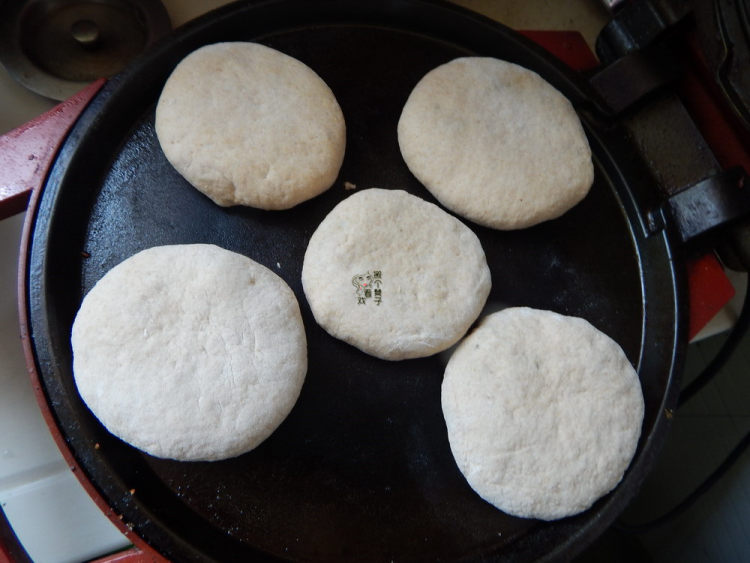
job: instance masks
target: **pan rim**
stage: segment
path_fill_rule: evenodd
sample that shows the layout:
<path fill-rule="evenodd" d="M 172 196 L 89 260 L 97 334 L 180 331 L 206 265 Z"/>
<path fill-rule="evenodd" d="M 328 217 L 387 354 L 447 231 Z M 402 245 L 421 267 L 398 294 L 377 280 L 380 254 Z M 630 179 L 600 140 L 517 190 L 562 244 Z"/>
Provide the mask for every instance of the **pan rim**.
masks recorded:
<path fill-rule="evenodd" d="M 41 188 L 33 193 L 23 231 L 19 267 L 19 304 L 21 331 L 25 356 L 40 407 L 54 439 L 72 470 L 99 507 L 132 542 L 142 550 L 150 552 L 154 549 L 139 535 L 123 521 L 93 482 L 85 469 L 79 462 L 59 426 L 44 381 L 41 376 L 34 341 L 29 300 L 33 289 L 31 281 L 32 256 L 36 229 L 46 190 Z M 685 283 L 676 239 L 668 221 L 666 229 L 659 233 L 637 232 L 635 236 L 662 238 L 670 256 L 669 264 L 672 268 L 676 317 L 675 322 L 673 355 L 669 378 L 671 382 L 663 399 L 663 410 L 674 406 L 677 395 L 675 377 L 680 372 L 685 338 L 685 323 L 679 321 L 685 317 L 684 290 Z M 108 101 L 107 97 L 128 79 L 129 73 L 109 83 L 84 113 L 71 134 L 72 143 L 96 119 L 96 115 Z M 655 443 L 662 441 L 669 424 L 668 416 L 658 419 L 642 447 L 648 449 L 654 457 Z M 209 14 L 199 22 L 191 24 L 188 29 L 189 35 L 200 30 L 203 21 L 208 22 Z M 64 166 L 63 161 L 73 155 L 63 155 L 65 147 L 54 166 Z M 567 543 L 581 543 L 584 538 L 571 534 Z M 219 16 L 226 17 L 236 12 L 231 9 L 221 9 Z M 634 200 L 623 204 L 635 210 L 638 204 Z M 424 2 L 409 0 L 408 5 L 428 5 Z M 233 8 L 238 10 L 255 7 L 248 4 Z M 278 1 L 262 3 L 280 5 L 286 2 Z M 547 554 L 554 558 L 562 549 L 557 549 L 555 553 Z M 645 464 L 645 460 L 639 459 L 640 465 Z M 457 7 L 449 4 L 451 10 Z M 612 496 L 605 503 L 612 502 Z M 334 6 L 340 3 L 330 2 Z M 73 146 L 66 141 L 66 146 Z"/>

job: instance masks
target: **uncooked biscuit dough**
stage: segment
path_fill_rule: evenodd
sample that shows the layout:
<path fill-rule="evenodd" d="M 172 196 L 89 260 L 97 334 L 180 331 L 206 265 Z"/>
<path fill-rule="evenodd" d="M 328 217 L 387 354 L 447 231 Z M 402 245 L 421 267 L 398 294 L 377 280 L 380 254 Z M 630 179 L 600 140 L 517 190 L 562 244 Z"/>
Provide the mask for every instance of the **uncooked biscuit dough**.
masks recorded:
<path fill-rule="evenodd" d="M 302 273 L 304 291 L 316 320 L 330 334 L 376 357 L 393 360 L 427 356 L 448 348 L 464 335 L 481 311 L 491 288 L 490 273 L 480 241 L 472 231 L 457 219 L 436 206 L 404 191 L 370 188 L 350 195 L 333 209 L 321 223 L 312 236 L 305 254 Z"/>
<path fill-rule="evenodd" d="M 454 352 L 446 368 L 442 388 L 442 403 L 451 449 L 459 468 L 472 488 L 483 498 L 501 510 L 516 516 L 548 520 L 562 518 L 585 510 L 619 483 L 636 450 L 644 414 L 644 402 L 638 376 L 618 344 L 583 319 L 527 308 L 510 308 L 485 317 L 477 329 L 464 339 Z"/>
<path fill-rule="evenodd" d="M 74 378 L 81 397 L 109 431 L 134 446 L 155 456 L 180 460 L 216 460 L 235 456 L 255 448 L 279 426 L 295 404 L 305 378 L 307 363 L 306 338 L 296 297 L 286 283 L 270 270 L 244 256 L 210 245 L 159 246 L 139 252 L 111 269 L 86 295 L 73 324 L 72 337 Z"/>
<path fill-rule="evenodd" d="M 590 149 L 579 119 L 570 102 L 557 90 L 535 73 L 512 63 L 485 57 L 465 57 L 453 60 L 428 72 L 413 89 L 403 109 L 398 125 L 398 140 L 403 157 L 411 172 L 450 210 L 481 225 L 504 230 L 523 228 L 560 216 L 584 198 L 593 182 L 593 168 Z"/>
<path fill-rule="evenodd" d="M 334 183 L 343 160 L 345 145 L 345 125 L 342 112 L 331 90 L 315 72 L 300 61 L 263 45 L 245 42 L 229 42 L 209 45 L 192 52 L 178 64 L 166 82 L 156 108 L 155 129 L 163 151 L 169 161 L 192 185 L 222 206 L 242 205 L 271 210 L 287 209 L 320 194 Z"/>

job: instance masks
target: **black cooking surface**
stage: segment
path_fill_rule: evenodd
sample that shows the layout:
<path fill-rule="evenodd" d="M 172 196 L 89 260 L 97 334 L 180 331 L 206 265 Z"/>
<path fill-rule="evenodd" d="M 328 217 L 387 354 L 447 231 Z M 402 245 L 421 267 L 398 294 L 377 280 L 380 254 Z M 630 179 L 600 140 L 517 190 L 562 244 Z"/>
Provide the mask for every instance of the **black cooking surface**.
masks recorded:
<path fill-rule="evenodd" d="M 632 159 L 616 126 L 599 121 L 582 92 L 562 68 L 510 31 L 452 10 L 406 1 L 414 12 L 398 11 L 402 24 L 372 23 L 372 14 L 361 15 L 365 24 L 350 21 L 275 27 L 274 12 L 232 8 L 170 40 L 124 75 L 112 80 L 89 108 L 67 142 L 50 177 L 38 211 L 29 268 L 31 322 L 39 369 L 53 411 L 76 458 L 105 499 L 139 534 L 170 558 L 239 558 L 258 553 L 297 560 L 430 560 L 492 554 L 526 559 L 550 552 L 574 551 L 601 532 L 634 493 L 650 463 L 678 350 L 675 276 L 665 233 L 647 233 L 629 186 L 650 181 Z M 424 359 L 393 362 L 375 359 L 328 335 L 314 322 L 299 279 L 308 238 L 333 206 L 351 193 L 343 184 L 406 190 L 434 203 L 434 199 L 409 172 L 397 149 L 396 122 L 410 90 L 431 67 L 470 53 L 497 56 L 537 70 L 570 97 L 580 111 L 595 155 L 596 179 L 590 195 L 563 217 L 526 230 L 497 232 L 465 221 L 480 236 L 494 282 L 486 311 L 522 304 L 583 317 L 618 341 L 640 373 L 648 406 L 639 454 L 623 485 L 582 515 L 552 523 L 509 517 L 481 500 L 465 483 L 451 456 L 440 406 L 440 386 L 447 353 Z M 69 332 L 82 296 L 113 266 L 142 249 L 157 245 L 208 242 L 246 255 L 277 272 L 297 294 L 308 336 L 309 372 L 298 403 L 283 425 L 258 449 L 228 461 L 189 463 L 152 458 L 112 437 L 81 403 L 72 380 Z M 304 61 L 328 83 L 342 106 L 347 126 L 346 156 L 338 180 L 325 194 L 285 212 L 220 207 L 194 189 L 167 163 L 153 131 L 154 110 L 159 91 L 175 62 L 202 43 L 239 39 L 259 41 Z M 424 20 L 414 18 L 422 10 L 433 18 L 429 34 Z M 445 31 L 449 21 L 462 31 Z"/>

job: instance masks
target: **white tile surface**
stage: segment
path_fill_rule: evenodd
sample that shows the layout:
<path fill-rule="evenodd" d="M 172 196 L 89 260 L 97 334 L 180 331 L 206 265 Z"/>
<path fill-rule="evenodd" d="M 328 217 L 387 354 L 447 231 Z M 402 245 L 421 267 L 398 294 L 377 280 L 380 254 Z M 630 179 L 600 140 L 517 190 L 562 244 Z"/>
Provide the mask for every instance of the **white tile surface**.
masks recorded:
<path fill-rule="evenodd" d="M 43 113 L 55 105 L 55 102 L 27 90 L 12 79 L 0 64 L 0 134 L 15 128 Z"/>
<path fill-rule="evenodd" d="M 17 281 L 16 268 L 23 214 L 0 221 L 0 504 L 12 525 L 17 536 L 35 562 L 79 561 L 129 546 L 129 542 L 97 507 L 69 469 L 52 438 L 39 410 L 26 369 L 20 342 L 16 294 Z"/>
<path fill-rule="evenodd" d="M 130 543 L 102 513 L 83 489 L 64 463 L 50 474 L 15 488 L 3 501 L 3 509 L 13 525 L 20 540 L 35 563 L 53 563 L 82 561 L 127 548 Z"/>
<path fill-rule="evenodd" d="M 38 465 L 46 465 L 60 458 L 40 413 L 28 379 L 20 343 L 16 293 L 17 278 L 16 267 L 21 227 L 23 216 L 19 215 L 0 222 L 0 318 L 0 410 L 1 430 L 5 438 L 0 445 L 0 495 L 4 484 L 14 476 L 29 470 Z"/>

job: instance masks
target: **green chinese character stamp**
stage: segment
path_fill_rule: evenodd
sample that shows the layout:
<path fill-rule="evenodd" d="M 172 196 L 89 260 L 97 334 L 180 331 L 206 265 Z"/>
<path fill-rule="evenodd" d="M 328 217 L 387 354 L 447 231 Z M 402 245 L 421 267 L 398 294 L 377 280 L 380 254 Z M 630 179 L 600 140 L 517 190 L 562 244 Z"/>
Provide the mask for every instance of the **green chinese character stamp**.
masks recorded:
<path fill-rule="evenodd" d="M 365 305 L 370 301 L 374 302 L 376 305 L 380 305 L 382 301 L 382 270 L 369 270 L 363 274 L 356 274 L 352 279 L 352 284 L 355 288 L 355 293 L 358 305 Z"/>

